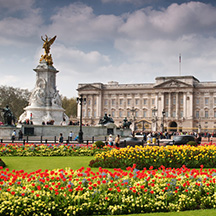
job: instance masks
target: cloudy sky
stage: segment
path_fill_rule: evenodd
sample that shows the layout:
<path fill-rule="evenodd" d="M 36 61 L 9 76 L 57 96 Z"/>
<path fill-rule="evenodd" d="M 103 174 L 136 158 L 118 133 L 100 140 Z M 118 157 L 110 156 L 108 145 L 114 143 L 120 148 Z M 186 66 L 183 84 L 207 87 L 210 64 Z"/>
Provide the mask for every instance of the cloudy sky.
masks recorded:
<path fill-rule="evenodd" d="M 57 35 L 57 39 L 51 48 L 55 68 L 60 71 L 57 75 L 57 87 L 61 94 L 70 98 L 77 96 L 77 90 L 78 83 L 84 83 L 117 81 L 121 83 L 151 83 L 155 81 L 155 77 L 162 76 L 180 76 L 179 63 L 179 52 L 182 56 L 181 69 L 181 75 L 193 75 L 201 81 L 216 81 L 216 0 L 191 1 L 177 0 L 173 1 L 169 0 L 84 0 L 77 1 L 71 0 L 0 0 L 0 85 L 13 86 L 33 90 L 36 78 L 33 70 L 38 65 L 40 57 L 43 53 L 41 36 L 46 34 L 50 37 Z"/>

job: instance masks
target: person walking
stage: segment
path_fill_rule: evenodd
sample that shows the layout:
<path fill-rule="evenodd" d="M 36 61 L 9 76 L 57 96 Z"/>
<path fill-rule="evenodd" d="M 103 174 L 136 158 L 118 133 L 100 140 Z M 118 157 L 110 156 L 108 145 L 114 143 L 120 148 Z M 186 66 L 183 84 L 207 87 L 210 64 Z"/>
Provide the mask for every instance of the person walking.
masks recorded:
<path fill-rule="evenodd" d="M 118 134 L 115 139 L 115 144 L 118 149 L 120 142 L 120 136 Z"/>
<path fill-rule="evenodd" d="M 64 134 L 60 133 L 58 141 L 60 141 L 58 142 L 62 144 L 63 142 L 63 135 Z"/>
<path fill-rule="evenodd" d="M 15 129 L 12 133 L 11 139 L 13 143 L 14 142 L 16 137 L 16 131 Z"/>
<path fill-rule="evenodd" d="M 22 130 L 19 130 L 18 137 L 19 135 L 18 140 L 21 141 L 22 141 L 23 137 L 23 135 Z"/>
<path fill-rule="evenodd" d="M 110 146 L 113 146 L 113 139 L 111 133 L 109 136 L 108 142 Z"/>
<path fill-rule="evenodd" d="M 72 141 L 73 133 L 74 132 L 70 131 L 69 136 L 70 141 Z"/>

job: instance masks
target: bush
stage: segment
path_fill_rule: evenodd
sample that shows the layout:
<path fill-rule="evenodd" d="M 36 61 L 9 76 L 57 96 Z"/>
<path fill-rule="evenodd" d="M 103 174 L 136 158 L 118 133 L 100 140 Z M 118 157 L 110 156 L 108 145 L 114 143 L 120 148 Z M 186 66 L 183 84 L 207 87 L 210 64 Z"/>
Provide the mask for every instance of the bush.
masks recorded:
<path fill-rule="evenodd" d="M 6 165 L 0 158 L 0 167 L 4 167 L 2 168 L 6 167 Z"/>
<path fill-rule="evenodd" d="M 189 141 L 187 144 L 187 145 L 194 146 L 198 146 L 197 142 L 193 141 Z"/>
<path fill-rule="evenodd" d="M 97 141 L 93 143 L 98 147 L 96 148 L 103 148 L 105 145 L 105 143 L 101 141 Z"/>

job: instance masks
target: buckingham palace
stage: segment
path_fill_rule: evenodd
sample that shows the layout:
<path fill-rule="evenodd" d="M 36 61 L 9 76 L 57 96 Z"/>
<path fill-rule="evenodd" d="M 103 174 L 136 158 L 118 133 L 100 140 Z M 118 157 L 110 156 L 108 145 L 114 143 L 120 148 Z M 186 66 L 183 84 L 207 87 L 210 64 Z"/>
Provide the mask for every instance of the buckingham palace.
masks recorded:
<path fill-rule="evenodd" d="M 155 77 L 155 83 L 124 84 L 120 84 L 115 81 L 108 82 L 107 84 L 101 83 L 92 83 L 78 84 L 78 95 L 86 99 L 86 103 L 82 107 L 82 114 L 83 124 L 96 125 L 105 113 L 110 114 L 117 126 L 122 125 L 123 120 L 125 117 L 136 124 L 138 129 L 144 130 L 167 131 L 195 131 L 199 132 L 212 131 L 216 131 L 216 82 L 201 82 L 193 76 L 170 76 L 168 77 Z M 78 106 L 78 117 L 80 117 L 80 106 Z"/>

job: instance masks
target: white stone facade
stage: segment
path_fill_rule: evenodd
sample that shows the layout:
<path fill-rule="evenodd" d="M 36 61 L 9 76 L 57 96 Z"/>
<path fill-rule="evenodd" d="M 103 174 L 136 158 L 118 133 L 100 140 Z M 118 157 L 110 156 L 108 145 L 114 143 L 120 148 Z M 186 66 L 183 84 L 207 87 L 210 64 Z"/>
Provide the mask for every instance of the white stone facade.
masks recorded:
<path fill-rule="evenodd" d="M 124 118 L 126 117 L 130 120 L 138 121 L 143 119 L 152 122 L 154 129 L 158 131 L 161 130 L 161 126 L 164 125 L 164 130 L 191 131 L 203 132 L 208 131 L 216 131 L 216 82 L 201 82 L 193 76 L 173 76 L 171 77 L 158 77 L 155 79 L 155 83 L 131 84 L 121 84 L 112 81 L 107 84 L 99 83 L 79 84 L 77 90 L 79 95 L 83 95 L 87 100 L 86 105 L 83 105 L 83 123 L 94 125 L 98 124 L 99 119 L 103 117 L 105 113 L 110 114 L 114 120 L 116 125 L 121 125 Z M 80 106 L 78 106 L 78 118 L 80 114 Z M 153 129 L 145 126 L 145 130 L 151 130 Z M 153 114 L 152 110 L 155 110 L 155 117 Z M 163 118 L 162 112 L 166 112 Z"/>

